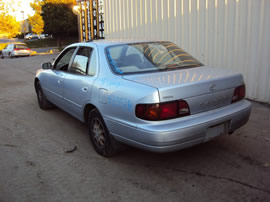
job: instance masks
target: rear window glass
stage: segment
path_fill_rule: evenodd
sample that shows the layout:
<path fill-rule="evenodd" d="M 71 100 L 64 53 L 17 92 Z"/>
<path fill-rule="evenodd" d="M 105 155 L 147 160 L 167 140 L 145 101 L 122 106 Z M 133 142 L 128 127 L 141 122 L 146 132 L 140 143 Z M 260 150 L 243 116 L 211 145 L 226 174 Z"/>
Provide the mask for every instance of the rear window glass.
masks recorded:
<path fill-rule="evenodd" d="M 142 43 L 124 44 L 113 46 L 111 46 L 106 49 L 106 54 L 110 65 L 113 71 L 118 74 L 141 73 L 145 72 L 154 71 L 168 71 L 177 69 L 201 66 L 202 64 L 182 49 L 170 42 L 146 42 Z"/>
<path fill-rule="evenodd" d="M 22 49 L 27 49 L 27 46 L 22 44 L 18 44 L 20 45 L 16 44 L 15 47 L 15 48 Z"/>

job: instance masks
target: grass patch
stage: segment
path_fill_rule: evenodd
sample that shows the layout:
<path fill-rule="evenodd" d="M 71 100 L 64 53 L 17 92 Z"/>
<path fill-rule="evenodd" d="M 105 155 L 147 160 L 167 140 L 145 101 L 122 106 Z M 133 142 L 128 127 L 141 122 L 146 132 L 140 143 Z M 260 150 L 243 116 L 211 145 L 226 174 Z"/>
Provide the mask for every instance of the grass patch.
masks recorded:
<path fill-rule="evenodd" d="M 54 37 L 53 39 L 47 38 L 48 39 L 44 39 L 29 41 L 25 41 L 25 42 L 29 48 L 35 48 L 52 47 L 57 47 L 57 41 Z M 64 38 L 62 39 L 63 41 L 62 46 L 66 46 L 73 43 L 78 42 L 78 38 Z"/>

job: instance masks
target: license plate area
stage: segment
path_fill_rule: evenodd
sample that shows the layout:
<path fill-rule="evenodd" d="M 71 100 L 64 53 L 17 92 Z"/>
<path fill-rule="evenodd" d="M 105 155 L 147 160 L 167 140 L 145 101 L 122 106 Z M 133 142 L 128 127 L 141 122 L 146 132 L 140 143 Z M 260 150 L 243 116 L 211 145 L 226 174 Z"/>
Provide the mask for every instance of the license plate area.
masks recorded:
<path fill-rule="evenodd" d="M 219 124 L 211 126 L 207 129 L 206 138 L 205 136 L 205 141 L 208 141 L 220 135 L 227 134 L 228 132 L 228 124 L 229 126 L 228 122 L 224 122 Z"/>

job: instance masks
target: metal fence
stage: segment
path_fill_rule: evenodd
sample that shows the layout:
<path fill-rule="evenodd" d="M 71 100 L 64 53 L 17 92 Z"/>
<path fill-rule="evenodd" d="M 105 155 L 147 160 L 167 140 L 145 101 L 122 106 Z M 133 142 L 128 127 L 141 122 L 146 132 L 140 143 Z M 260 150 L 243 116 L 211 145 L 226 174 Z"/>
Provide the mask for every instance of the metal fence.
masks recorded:
<path fill-rule="evenodd" d="M 104 0 L 105 26 L 105 38 L 110 39 L 120 38 L 127 39 L 137 39 L 168 40 L 172 41 L 200 60 L 205 64 L 210 66 L 227 68 L 243 74 L 246 82 L 247 92 L 247 97 L 253 99 L 270 103 L 270 0 Z"/>

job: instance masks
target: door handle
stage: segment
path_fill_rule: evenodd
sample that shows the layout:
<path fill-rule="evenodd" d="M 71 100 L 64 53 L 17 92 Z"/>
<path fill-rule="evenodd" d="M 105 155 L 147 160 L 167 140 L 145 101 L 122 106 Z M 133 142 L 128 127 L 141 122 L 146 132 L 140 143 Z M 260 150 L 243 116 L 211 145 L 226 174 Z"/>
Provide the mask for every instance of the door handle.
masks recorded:
<path fill-rule="evenodd" d="M 61 79 L 59 79 L 58 82 L 60 84 L 62 84 L 63 80 Z"/>
<path fill-rule="evenodd" d="M 88 90 L 88 87 L 82 87 L 82 91 L 85 92 L 89 91 Z"/>

